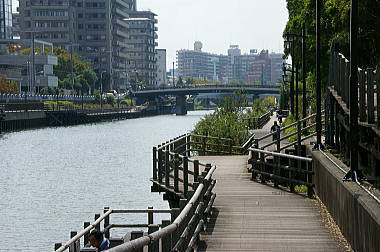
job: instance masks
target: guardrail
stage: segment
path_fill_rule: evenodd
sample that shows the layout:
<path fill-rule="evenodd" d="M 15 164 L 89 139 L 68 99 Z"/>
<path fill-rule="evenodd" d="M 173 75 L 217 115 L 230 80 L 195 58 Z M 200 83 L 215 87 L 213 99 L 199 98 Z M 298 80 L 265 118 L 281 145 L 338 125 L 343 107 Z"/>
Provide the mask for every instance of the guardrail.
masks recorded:
<path fill-rule="evenodd" d="M 164 87 L 163 85 L 159 86 L 150 86 L 143 88 L 140 90 L 132 91 L 135 92 L 141 91 L 158 90 L 178 89 L 195 89 L 200 88 L 198 89 L 205 88 L 242 88 L 240 89 L 249 88 L 280 88 L 280 86 L 278 85 L 264 85 L 266 86 L 260 85 L 230 85 L 216 84 L 212 84 L 210 85 L 192 85 L 174 86 L 170 86 L 166 85 Z"/>
<path fill-rule="evenodd" d="M 248 118 L 243 119 L 246 121 L 247 121 L 247 125 L 248 129 L 259 129 L 263 127 L 270 119 L 270 117 L 273 112 L 270 111 L 258 117 Z"/>
<path fill-rule="evenodd" d="M 307 193 L 310 198 L 314 195 L 313 188 L 314 186 L 313 179 L 314 172 L 312 166 L 312 159 L 310 158 L 268 151 L 254 148 L 250 148 L 250 158 L 249 162 L 251 165 L 252 180 L 257 180 L 257 176 L 260 175 L 260 179 L 261 183 L 265 183 L 269 178 L 273 183 L 275 188 L 281 186 L 289 187 L 291 192 L 295 192 L 295 185 L 303 185 L 307 186 Z"/>
<path fill-rule="evenodd" d="M 326 101 L 326 119 L 327 123 L 326 132 L 326 143 L 340 153 L 343 159 L 350 160 L 350 156 L 359 156 L 357 167 L 359 167 L 358 174 L 360 180 L 364 176 L 371 181 L 380 181 L 379 174 L 380 154 L 379 156 L 380 126 L 380 67 L 365 69 L 358 68 L 358 80 L 357 84 L 358 92 L 358 97 L 350 101 L 349 89 L 350 61 L 342 54 L 335 51 L 331 58 L 330 65 L 329 86 L 328 95 Z M 353 103 L 358 104 L 358 128 L 357 132 L 350 132 L 350 110 Z M 358 146 L 355 148 L 357 153 L 352 153 L 353 149 L 350 146 L 352 134 L 357 134 Z"/>
<path fill-rule="evenodd" d="M 334 52 L 332 60 L 331 59 L 329 81 L 330 91 L 335 92 L 340 97 L 343 102 L 341 105 L 347 109 L 350 109 L 350 102 L 354 102 L 359 104 L 359 114 L 360 122 L 366 122 L 369 124 L 375 124 L 380 127 L 380 108 L 379 104 L 380 98 L 380 65 L 375 69 L 369 69 L 365 70 L 358 67 L 358 86 L 359 96 L 356 101 L 350 101 L 349 90 L 350 62 L 342 53 Z"/>
<path fill-rule="evenodd" d="M 293 146 L 300 146 L 302 142 L 317 135 L 315 129 L 316 125 L 313 121 L 317 114 L 310 115 L 310 116 L 281 128 L 278 128 L 277 132 L 272 132 L 260 138 L 254 139 L 254 144 L 255 148 L 259 148 L 263 150 L 274 145 L 276 146 L 276 151 L 279 152 L 283 150 L 287 149 Z M 297 135 L 297 140 L 290 143 L 284 146 L 281 146 L 281 141 L 286 141 L 291 137 Z M 288 129 L 297 125 L 297 130 L 291 134 L 285 135 L 281 138 L 281 133 L 284 133 Z M 260 142 L 271 137 L 276 139 L 266 144 L 262 145 L 261 146 Z M 324 123 L 324 121 L 321 122 Z"/>
<path fill-rule="evenodd" d="M 60 95 L 36 95 L 14 94 L 8 94 L 0 93 L 0 103 L 8 103 L 23 102 L 27 101 L 28 102 L 32 102 L 53 101 L 57 101 L 55 100 L 64 101 L 75 101 L 79 102 L 83 101 L 87 102 L 96 100 L 94 96 L 82 96 Z"/>
<path fill-rule="evenodd" d="M 80 232 L 73 231 L 70 233 L 71 239 L 64 244 L 58 243 L 55 244 L 55 251 L 58 252 L 64 251 L 68 248 L 70 252 L 80 252 L 81 242 L 85 247 L 89 247 L 89 234 L 92 229 L 102 230 L 105 237 L 109 239 L 111 230 L 117 228 L 148 228 L 148 233 L 151 233 L 161 227 L 165 226 L 167 222 L 171 222 L 168 220 L 163 220 L 161 224 L 154 224 L 154 214 L 169 214 L 173 215 L 175 212 L 172 210 L 159 210 L 151 208 L 140 210 L 114 209 L 112 209 L 105 207 L 102 215 L 98 214 L 95 214 L 95 219 L 93 223 L 88 222 L 84 222 L 84 229 Z M 111 215 L 115 214 L 147 214 L 147 223 L 139 224 L 125 224 L 111 223 Z M 136 232 L 132 232 L 131 237 L 133 238 L 141 234 L 141 230 Z M 113 243 L 120 243 L 123 241 L 117 240 L 115 241 L 110 241 Z"/>

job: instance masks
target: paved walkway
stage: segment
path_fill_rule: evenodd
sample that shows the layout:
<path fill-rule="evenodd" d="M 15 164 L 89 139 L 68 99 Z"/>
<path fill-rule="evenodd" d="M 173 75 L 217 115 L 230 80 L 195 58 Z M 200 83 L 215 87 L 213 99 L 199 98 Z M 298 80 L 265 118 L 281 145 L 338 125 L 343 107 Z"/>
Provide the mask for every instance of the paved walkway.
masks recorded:
<path fill-rule="evenodd" d="M 217 165 L 217 169 L 213 176 L 218 180 L 214 190 L 217 195 L 214 205 L 215 211 L 212 220 L 216 224 L 207 230 L 206 234 L 201 236 L 201 240 L 205 241 L 207 247 L 206 251 L 307 251 L 343 251 L 324 226 L 314 200 L 301 195 L 294 194 L 249 180 L 251 175 L 247 172 L 247 156 L 221 156 L 209 157 L 199 157 L 200 160 Z"/>

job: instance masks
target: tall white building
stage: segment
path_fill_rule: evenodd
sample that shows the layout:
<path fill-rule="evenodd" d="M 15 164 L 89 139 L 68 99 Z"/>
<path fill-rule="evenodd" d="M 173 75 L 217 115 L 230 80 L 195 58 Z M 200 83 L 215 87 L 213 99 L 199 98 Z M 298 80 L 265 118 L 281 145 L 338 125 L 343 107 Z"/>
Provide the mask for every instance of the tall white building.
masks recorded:
<path fill-rule="evenodd" d="M 166 49 L 157 49 L 156 51 L 156 55 L 157 73 L 157 85 L 165 85 L 166 83 Z"/>

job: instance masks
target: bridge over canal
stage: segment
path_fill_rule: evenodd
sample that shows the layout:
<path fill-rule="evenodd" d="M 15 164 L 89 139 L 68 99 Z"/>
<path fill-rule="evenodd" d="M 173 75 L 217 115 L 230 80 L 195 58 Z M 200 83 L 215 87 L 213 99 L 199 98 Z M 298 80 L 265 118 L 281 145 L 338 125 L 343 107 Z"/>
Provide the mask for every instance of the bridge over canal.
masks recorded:
<path fill-rule="evenodd" d="M 204 93 L 232 93 L 239 90 L 244 90 L 246 94 L 261 95 L 280 95 L 280 86 L 276 85 L 265 86 L 259 85 L 239 85 L 235 86 L 227 85 L 204 85 L 200 86 L 185 86 L 181 87 L 163 86 L 156 88 L 146 89 L 132 92 L 133 96 L 137 98 L 144 99 L 150 99 L 154 98 L 158 96 L 165 96 L 167 95 L 176 96 L 176 115 L 183 115 L 187 113 L 186 104 L 186 95 L 196 95 Z"/>

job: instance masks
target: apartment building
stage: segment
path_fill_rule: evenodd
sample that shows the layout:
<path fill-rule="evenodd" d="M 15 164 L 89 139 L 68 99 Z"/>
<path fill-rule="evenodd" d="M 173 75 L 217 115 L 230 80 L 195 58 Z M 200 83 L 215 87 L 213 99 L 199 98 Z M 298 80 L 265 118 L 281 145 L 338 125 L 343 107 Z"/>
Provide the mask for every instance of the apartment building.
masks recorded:
<path fill-rule="evenodd" d="M 156 25 L 157 23 L 156 14 L 150 11 L 133 11 L 129 13 L 130 18 L 126 20 L 129 27 L 129 40 L 127 41 L 128 47 L 126 50 L 127 54 L 127 62 L 126 67 L 128 72 L 130 84 L 135 87 L 143 85 L 157 85 L 157 76 L 156 53 L 155 48 L 158 44 L 154 41 L 157 39 L 157 29 Z"/>
<path fill-rule="evenodd" d="M 12 0 L 0 0 L 0 39 L 12 39 Z"/>
<path fill-rule="evenodd" d="M 194 50 L 186 50 L 184 49 L 177 51 L 177 64 L 179 75 L 185 78 L 191 78 L 203 80 L 216 81 L 223 81 L 227 75 L 228 57 L 224 55 L 220 55 L 208 53 L 202 51 L 202 43 L 197 40 L 194 44 Z"/>
<path fill-rule="evenodd" d="M 157 85 L 165 85 L 167 81 L 165 80 L 167 79 L 166 76 L 166 49 L 157 49 L 156 52 L 156 56 L 157 74 Z"/>
<path fill-rule="evenodd" d="M 267 50 L 263 50 L 259 53 L 255 50 L 250 50 L 250 54 L 242 54 L 238 45 L 231 45 L 228 51 L 228 55 L 219 55 L 202 52 L 202 47 L 200 42 L 196 42 L 194 45 L 194 50 L 181 50 L 177 51 L 177 62 L 180 75 L 184 78 L 193 78 L 211 81 L 217 81 L 226 83 L 232 80 L 241 80 L 249 84 L 263 85 L 274 84 L 281 78 L 282 64 L 283 61 L 282 54 L 270 54 Z"/>
<path fill-rule="evenodd" d="M 109 81 L 103 82 L 103 90 L 114 89 L 125 90 L 128 76 L 126 71 L 128 58 L 128 43 L 130 36 L 128 23 L 129 13 L 136 9 L 136 0 L 26 0 L 20 2 L 19 8 L 20 16 L 20 35 L 21 39 L 32 39 L 32 37 L 51 42 L 58 47 L 63 48 L 72 53 L 77 53 L 87 60 L 93 63 L 93 68 L 98 75 Z"/>

